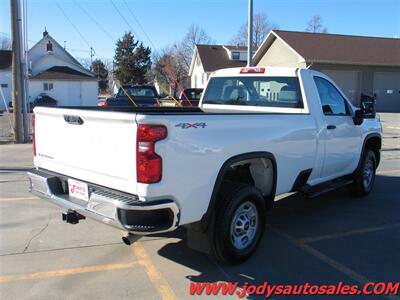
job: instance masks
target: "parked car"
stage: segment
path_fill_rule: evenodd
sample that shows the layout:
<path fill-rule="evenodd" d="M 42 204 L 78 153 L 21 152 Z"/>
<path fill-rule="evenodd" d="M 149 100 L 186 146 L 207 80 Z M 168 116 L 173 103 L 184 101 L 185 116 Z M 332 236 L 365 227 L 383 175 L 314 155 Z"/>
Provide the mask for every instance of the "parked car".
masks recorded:
<path fill-rule="evenodd" d="M 8 110 L 9 112 L 13 112 L 13 104 L 11 100 L 8 104 Z M 33 111 L 33 102 L 29 102 L 28 107 L 29 112 L 32 113 Z"/>
<path fill-rule="evenodd" d="M 179 98 L 179 102 L 184 106 L 193 106 L 197 107 L 199 104 L 200 99 L 203 91 L 203 89 L 199 88 L 186 88 L 181 91 Z"/>
<path fill-rule="evenodd" d="M 131 108 L 136 106 L 139 107 L 159 107 L 159 96 L 154 86 L 150 85 L 125 85 L 120 87 L 115 97 L 111 98 L 107 98 L 103 105 L 105 107 L 127 107 Z"/>
<path fill-rule="evenodd" d="M 37 106 L 49 106 L 47 107 L 56 106 L 58 101 L 53 98 L 44 93 L 41 93 L 33 102 L 33 108 Z"/>
<path fill-rule="evenodd" d="M 324 74 L 310 69 L 294 68 L 252 68 L 219 69 L 209 79 L 198 108 L 137 108 L 130 112 L 75 108 L 35 107 L 33 144 L 35 169 L 29 172 L 32 193 L 65 209 L 64 220 L 74 224 L 86 216 L 128 232 L 124 240 L 128 244 L 134 241 L 131 234 L 142 235 L 171 231 L 182 225 L 188 225 L 190 234 L 195 231 L 205 234 L 217 259 L 231 263 L 243 261 L 255 251 L 263 233 L 267 209 L 271 208 L 276 195 L 292 192 L 300 192 L 312 197 L 339 187 L 348 186 L 356 196 L 367 196 L 373 188 L 376 169 L 379 164 L 382 139 L 382 129 L 379 118 L 370 107 L 368 112 L 355 108 L 334 82 Z"/>

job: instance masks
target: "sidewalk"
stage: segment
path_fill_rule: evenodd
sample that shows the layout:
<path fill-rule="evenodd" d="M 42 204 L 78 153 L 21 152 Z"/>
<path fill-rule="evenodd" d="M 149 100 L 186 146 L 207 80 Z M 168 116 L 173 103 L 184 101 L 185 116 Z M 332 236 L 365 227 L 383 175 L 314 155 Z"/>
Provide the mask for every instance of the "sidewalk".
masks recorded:
<path fill-rule="evenodd" d="M 29 168 L 33 168 L 33 157 L 32 144 L 8 144 L 6 145 L 0 145 L 0 171 L 3 169 L 12 169 Z"/>

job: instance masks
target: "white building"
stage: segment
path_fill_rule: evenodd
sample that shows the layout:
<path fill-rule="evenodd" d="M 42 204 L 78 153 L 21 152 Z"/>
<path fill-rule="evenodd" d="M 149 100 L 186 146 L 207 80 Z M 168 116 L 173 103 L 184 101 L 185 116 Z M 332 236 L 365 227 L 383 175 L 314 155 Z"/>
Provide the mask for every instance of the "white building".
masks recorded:
<path fill-rule="evenodd" d="M 273 30 L 268 35 L 253 57 L 253 63 L 258 66 L 278 66 L 307 67 L 321 71 L 331 77 L 338 85 L 354 105 L 359 106 L 361 94 L 376 95 L 376 108 L 378 112 L 400 112 L 400 38 L 388 38 L 344 35 Z"/>
<path fill-rule="evenodd" d="M 12 100 L 11 99 L 11 90 L 12 84 L 11 71 L 12 55 L 11 51 L 7 50 L 0 50 L 0 111 L 4 110 L 4 102 L 3 95 L 4 95 L 6 103 L 7 103 Z"/>
<path fill-rule="evenodd" d="M 29 101 L 32 102 L 41 94 L 46 94 L 56 100 L 58 106 L 97 106 L 98 85 L 98 81 L 90 71 L 86 69 L 73 57 L 56 41 L 45 31 L 41 40 L 30 49 L 28 53 L 29 81 Z M 11 101 L 11 56 L 10 51 L 0 51 L 0 83 L 7 103 Z M 2 99 L 0 99 L 0 110 L 4 110 L 4 104 Z"/>
<path fill-rule="evenodd" d="M 189 75 L 191 79 L 191 88 L 204 88 L 211 73 L 219 69 L 225 68 L 242 67 L 246 65 L 247 59 L 247 47 L 243 46 L 215 45 L 196 45 L 194 51 L 189 72 Z"/>

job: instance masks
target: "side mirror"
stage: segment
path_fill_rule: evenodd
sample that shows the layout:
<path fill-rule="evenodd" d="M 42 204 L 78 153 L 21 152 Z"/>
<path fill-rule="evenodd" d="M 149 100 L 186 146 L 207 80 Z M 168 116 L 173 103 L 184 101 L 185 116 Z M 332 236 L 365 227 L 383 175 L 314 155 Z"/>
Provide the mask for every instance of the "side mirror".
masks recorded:
<path fill-rule="evenodd" d="M 375 104 L 376 100 L 376 95 L 371 96 L 363 94 L 361 94 L 360 105 L 360 109 L 355 111 L 353 119 L 355 125 L 359 125 L 363 123 L 363 119 L 374 119 L 376 116 Z"/>
<path fill-rule="evenodd" d="M 376 114 L 375 105 L 376 99 L 376 95 L 372 96 L 361 94 L 361 99 L 360 104 L 364 119 L 373 118 L 375 118 Z"/>
<path fill-rule="evenodd" d="M 355 125 L 361 125 L 363 121 L 364 117 L 363 119 L 363 111 L 359 109 L 355 111 L 354 114 L 353 120 Z"/>

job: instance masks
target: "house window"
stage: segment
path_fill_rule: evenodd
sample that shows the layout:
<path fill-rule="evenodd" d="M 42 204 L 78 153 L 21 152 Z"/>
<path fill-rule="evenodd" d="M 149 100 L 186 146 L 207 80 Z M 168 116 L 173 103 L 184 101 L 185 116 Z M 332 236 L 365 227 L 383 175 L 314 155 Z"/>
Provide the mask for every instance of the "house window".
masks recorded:
<path fill-rule="evenodd" d="M 239 60 L 240 58 L 240 52 L 235 52 L 237 51 L 233 52 L 232 53 L 232 59 L 235 60 Z"/>
<path fill-rule="evenodd" d="M 49 91 L 53 90 L 54 86 L 53 83 L 43 83 L 43 87 L 44 91 Z"/>
<path fill-rule="evenodd" d="M 1 88 L 8 88 L 8 84 L 1 84 Z"/>

